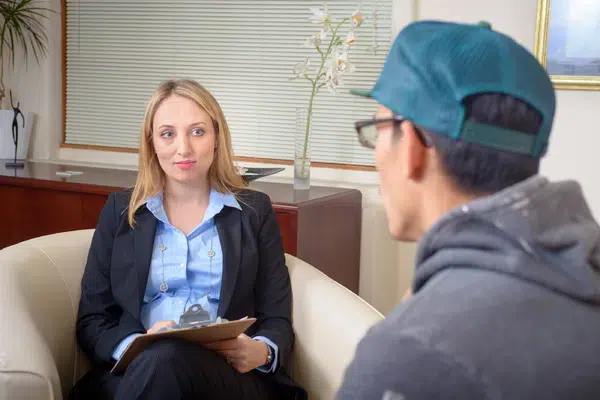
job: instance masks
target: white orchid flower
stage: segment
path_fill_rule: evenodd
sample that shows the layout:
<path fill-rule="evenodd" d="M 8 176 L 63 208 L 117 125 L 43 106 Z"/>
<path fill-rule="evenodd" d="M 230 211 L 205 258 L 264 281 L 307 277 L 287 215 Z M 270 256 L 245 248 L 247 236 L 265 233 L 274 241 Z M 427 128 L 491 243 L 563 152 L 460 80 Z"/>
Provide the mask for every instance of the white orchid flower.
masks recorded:
<path fill-rule="evenodd" d="M 343 45 L 337 46 L 333 49 L 332 56 L 335 61 L 333 62 L 337 64 L 339 60 L 342 60 L 347 61 L 348 57 L 349 49 L 350 47 L 344 44 Z"/>
<path fill-rule="evenodd" d="M 310 21 L 316 24 L 324 24 L 328 25 L 331 22 L 330 17 L 327 6 L 328 5 L 324 4 L 324 9 L 322 10 L 318 8 L 310 8 L 310 11 L 314 14 L 310 17 Z"/>
<path fill-rule="evenodd" d="M 339 63 L 338 61 L 337 69 L 340 74 L 345 73 L 352 73 L 356 71 L 356 69 L 355 65 L 347 61 L 340 61 Z"/>
<path fill-rule="evenodd" d="M 333 63 L 334 67 L 339 74 L 350 73 L 354 72 L 356 69 L 356 67 L 348 61 L 348 46 L 339 46 L 333 54 L 334 60 L 333 58 Z"/>
<path fill-rule="evenodd" d="M 337 88 L 341 86 L 341 76 L 336 67 L 333 65 L 327 69 L 326 78 L 326 86 L 329 92 L 336 95 L 338 95 Z"/>
<path fill-rule="evenodd" d="M 330 93 L 337 95 L 337 88 L 341 86 L 342 82 L 342 74 L 346 68 L 347 58 L 347 52 L 344 51 L 343 48 L 337 47 L 332 52 L 330 60 L 329 59 L 325 77 L 325 85 Z M 340 66 L 339 61 L 341 60 L 341 68 Z"/>
<path fill-rule="evenodd" d="M 336 67 L 337 71 L 341 74 L 346 73 L 352 73 L 356 71 L 356 69 L 355 65 L 351 63 L 346 60 L 338 60 L 337 66 Z"/>
<path fill-rule="evenodd" d="M 310 66 L 310 60 L 311 59 L 307 58 L 303 61 L 298 63 L 294 66 L 293 73 L 293 78 L 296 78 L 304 76 L 307 74 L 309 66 Z"/>
<path fill-rule="evenodd" d="M 361 11 L 360 8 L 353 13 L 351 17 L 352 27 L 355 28 L 359 27 L 364 21 L 364 19 L 361 15 Z"/>
<path fill-rule="evenodd" d="M 322 42 L 326 39 L 328 31 L 329 30 L 324 28 L 319 32 L 317 32 L 310 36 L 305 42 L 303 46 L 306 47 L 316 47 L 320 46 Z"/>
<path fill-rule="evenodd" d="M 345 43 L 349 45 L 354 44 L 356 41 L 356 36 L 355 31 L 351 29 L 348 33 L 346 38 Z"/>

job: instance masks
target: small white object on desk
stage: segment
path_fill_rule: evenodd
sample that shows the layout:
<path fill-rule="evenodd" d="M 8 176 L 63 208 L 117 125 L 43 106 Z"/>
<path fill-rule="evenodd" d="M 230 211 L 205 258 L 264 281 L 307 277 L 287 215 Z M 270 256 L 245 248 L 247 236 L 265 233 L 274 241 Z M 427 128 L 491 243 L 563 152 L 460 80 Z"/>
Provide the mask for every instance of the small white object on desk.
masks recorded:
<path fill-rule="evenodd" d="M 81 175 L 84 173 L 81 171 L 57 171 L 56 174 L 57 176 L 64 177 L 69 177 Z"/>

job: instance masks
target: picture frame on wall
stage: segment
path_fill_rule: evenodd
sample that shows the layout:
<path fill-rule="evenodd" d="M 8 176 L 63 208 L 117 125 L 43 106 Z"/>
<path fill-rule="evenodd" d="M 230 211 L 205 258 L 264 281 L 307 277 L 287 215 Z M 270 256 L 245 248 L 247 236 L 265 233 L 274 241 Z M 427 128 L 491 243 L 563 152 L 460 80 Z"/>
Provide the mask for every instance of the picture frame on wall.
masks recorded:
<path fill-rule="evenodd" d="M 578 90 L 600 90 L 600 0 L 538 0 L 538 5 L 534 54 L 546 69 L 557 89 Z"/>

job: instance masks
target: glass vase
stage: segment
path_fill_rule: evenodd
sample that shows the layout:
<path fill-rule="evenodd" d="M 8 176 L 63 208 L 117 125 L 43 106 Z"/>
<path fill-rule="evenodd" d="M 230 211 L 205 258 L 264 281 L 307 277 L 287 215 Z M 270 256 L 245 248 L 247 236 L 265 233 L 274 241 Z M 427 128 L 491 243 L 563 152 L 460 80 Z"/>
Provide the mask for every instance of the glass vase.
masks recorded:
<path fill-rule="evenodd" d="M 296 110 L 296 120 L 294 144 L 294 190 L 310 190 L 310 176 L 311 156 L 310 158 L 311 146 L 310 139 L 312 127 L 310 117 L 306 107 L 301 107 Z"/>

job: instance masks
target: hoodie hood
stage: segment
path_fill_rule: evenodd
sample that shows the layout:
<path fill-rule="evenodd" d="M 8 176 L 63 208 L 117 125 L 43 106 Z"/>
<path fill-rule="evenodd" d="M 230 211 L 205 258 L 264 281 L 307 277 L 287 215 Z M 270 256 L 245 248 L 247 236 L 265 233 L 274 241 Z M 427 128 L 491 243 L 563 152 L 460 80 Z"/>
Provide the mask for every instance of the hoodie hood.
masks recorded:
<path fill-rule="evenodd" d="M 488 197 L 480 198 L 451 211 L 443 217 L 424 235 L 419 245 L 413 292 L 418 291 L 433 275 L 450 268 L 472 268 L 500 273 L 541 286 L 565 296 L 589 303 L 600 303 L 600 227 L 594 219 L 584 198 L 579 184 L 573 181 L 551 182 L 540 176 L 536 176 Z"/>

